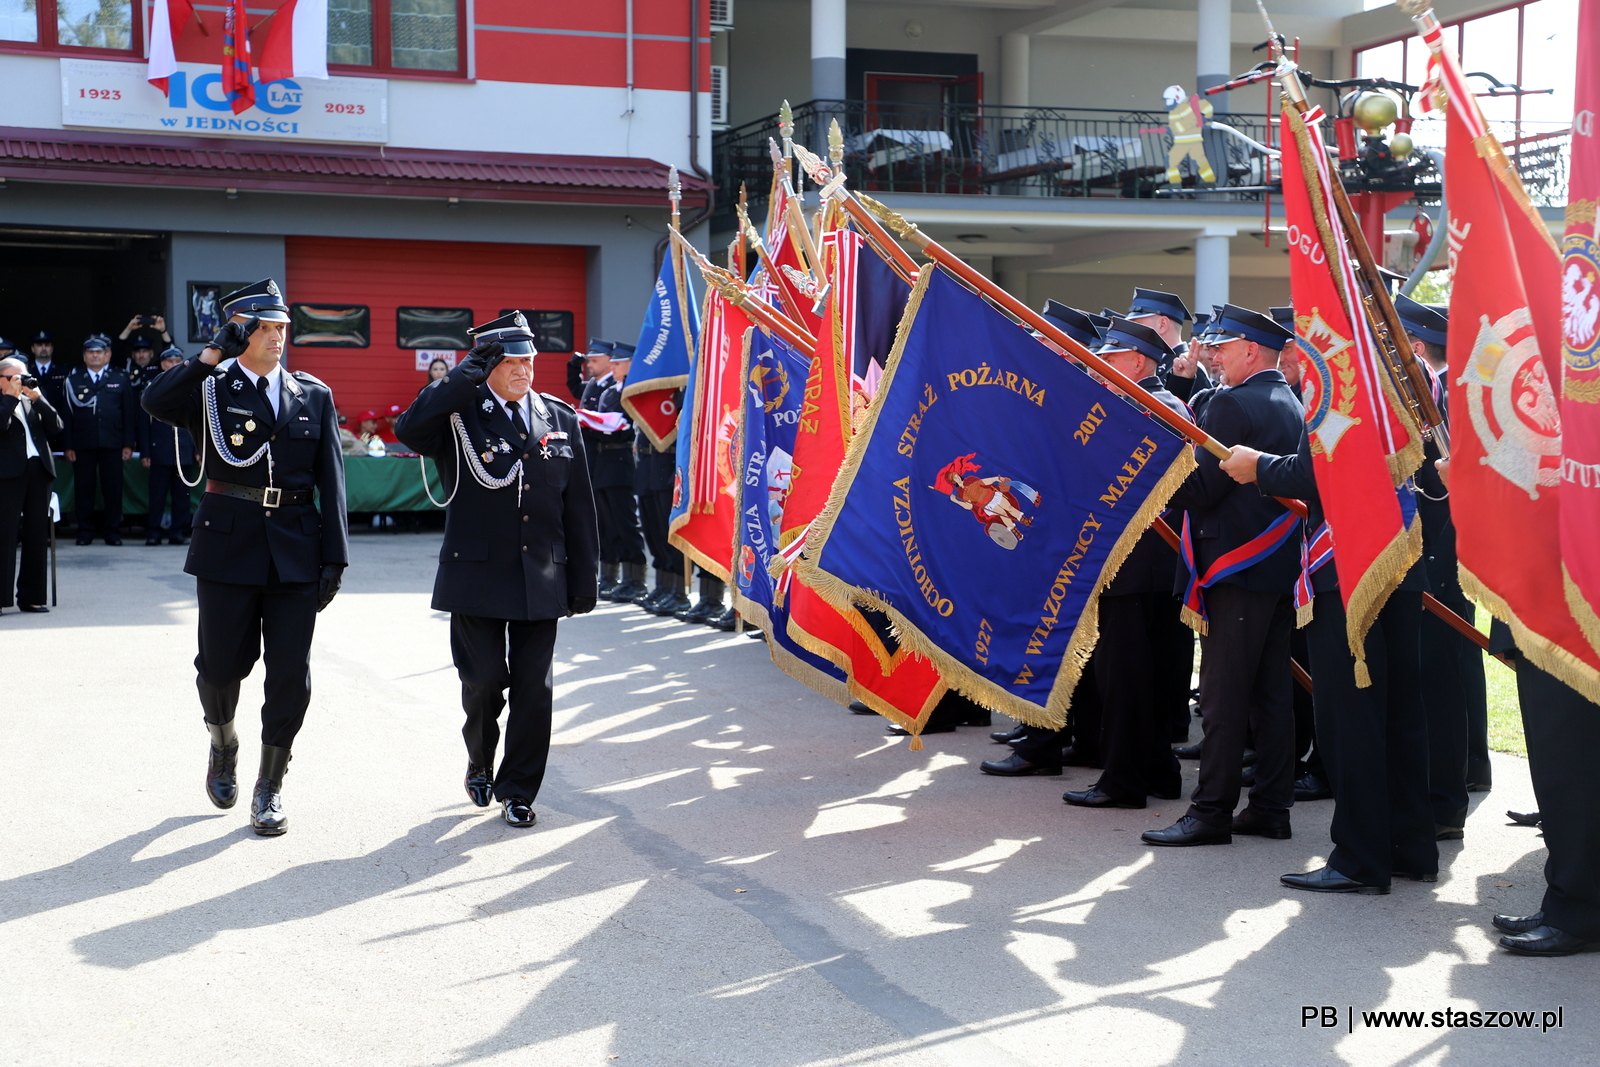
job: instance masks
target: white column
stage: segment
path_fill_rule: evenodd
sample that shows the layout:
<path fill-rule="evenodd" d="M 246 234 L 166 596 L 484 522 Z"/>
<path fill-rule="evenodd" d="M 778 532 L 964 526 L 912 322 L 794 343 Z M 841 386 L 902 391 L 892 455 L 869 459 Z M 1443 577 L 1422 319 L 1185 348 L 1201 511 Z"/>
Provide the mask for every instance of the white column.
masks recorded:
<path fill-rule="evenodd" d="M 846 0 L 811 0 L 812 99 L 841 100 L 846 98 Z"/>
<path fill-rule="evenodd" d="M 1198 19 L 1196 45 L 1197 74 L 1195 91 L 1200 92 L 1214 85 L 1222 84 L 1231 79 L 1231 0 L 1198 0 Z M 1228 111 L 1228 94 L 1224 93 L 1209 98 L 1214 109 L 1218 112 Z"/>
<path fill-rule="evenodd" d="M 1030 107 L 1030 37 L 1023 33 L 1008 33 L 1000 37 L 1001 104 L 1010 107 Z"/>
<path fill-rule="evenodd" d="M 1209 313 L 1212 305 L 1222 305 L 1229 302 L 1229 234 L 1207 233 L 1194 239 L 1195 267 L 1195 311 Z"/>

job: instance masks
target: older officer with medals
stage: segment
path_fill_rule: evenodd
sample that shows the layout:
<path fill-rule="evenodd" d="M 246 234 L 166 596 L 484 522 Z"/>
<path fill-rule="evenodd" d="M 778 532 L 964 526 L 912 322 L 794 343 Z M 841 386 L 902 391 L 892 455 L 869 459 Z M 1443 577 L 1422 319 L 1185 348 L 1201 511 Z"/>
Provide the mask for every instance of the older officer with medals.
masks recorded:
<path fill-rule="evenodd" d="M 226 809 L 235 804 L 239 740 L 233 726 L 240 685 L 264 651 L 265 675 L 260 767 L 251 803 L 251 824 L 261 836 L 276 836 L 288 829 L 280 793 L 292 746 L 310 702 L 309 652 L 317 614 L 337 593 L 348 558 L 343 464 L 334 401 L 328 386 L 305 372 L 284 370 L 280 364 L 289 322 L 288 309 L 274 280 L 266 279 L 223 297 L 222 308 L 228 320 L 199 355 L 160 373 L 143 392 L 142 406 L 154 419 L 189 431 L 202 446 L 205 494 L 196 513 L 185 570 L 196 577 L 199 618 L 198 691 L 212 742 L 206 789 L 213 804 Z"/>
<path fill-rule="evenodd" d="M 451 613 L 451 649 L 461 681 L 468 765 L 464 786 L 471 801 L 482 808 L 499 799 L 506 823 L 522 828 L 535 824 L 533 807 L 547 767 L 553 698 L 551 666 L 559 619 L 592 610 L 597 602 L 599 539 L 594 499 L 577 416 L 570 404 L 531 390 L 535 338 L 521 313 L 513 313 L 469 331 L 479 343 L 459 367 L 426 387 L 395 423 L 396 434 L 410 448 L 433 459 L 450 490 L 446 503 L 446 527 L 431 607 Z M 508 689 L 510 709 L 506 723 L 504 753 L 497 772 L 494 765 Z"/>

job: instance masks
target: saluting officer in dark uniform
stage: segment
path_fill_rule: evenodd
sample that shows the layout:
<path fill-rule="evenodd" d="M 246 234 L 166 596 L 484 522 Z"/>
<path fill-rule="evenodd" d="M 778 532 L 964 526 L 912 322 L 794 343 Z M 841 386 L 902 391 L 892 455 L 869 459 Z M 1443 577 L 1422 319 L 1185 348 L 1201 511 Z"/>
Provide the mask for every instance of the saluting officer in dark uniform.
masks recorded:
<path fill-rule="evenodd" d="M 473 803 L 483 808 L 498 798 L 506 823 L 519 827 L 533 826 L 535 801 L 547 767 L 553 701 L 552 660 L 559 619 L 593 610 L 597 600 L 598 537 L 595 506 L 575 409 L 555 397 L 531 391 L 535 339 L 520 311 L 470 330 L 478 343 L 459 367 L 423 389 L 395 424 L 396 435 L 410 448 L 433 459 L 450 490 L 432 608 L 451 613 L 451 649 L 461 681 L 468 765 L 464 786 Z M 508 690 L 510 707 L 498 773 L 493 767 Z"/>
<path fill-rule="evenodd" d="M 205 494 L 196 513 L 185 571 L 195 576 L 200 619 L 196 685 L 212 741 L 206 791 L 214 804 L 225 809 L 235 804 L 238 738 L 233 726 L 240 684 L 264 651 L 265 669 L 261 759 L 251 805 L 251 824 L 261 836 L 281 835 L 289 825 L 281 800 L 282 780 L 310 700 L 309 653 L 317 614 L 337 594 L 348 559 L 344 474 L 334 399 L 327 385 L 303 371 L 285 371 L 280 364 L 289 322 L 288 309 L 274 280 L 265 279 L 222 298 L 226 322 L 200 354 L 163 372 L 143 392 L 142 407 L 157 420 L 188 430 L 204 447 Z"/>
<path fill-rule="evenodd" d="M 83 342 L 84 366 L 72 370 L 65 380 L 66 404 L 61 440 L 65 458 L 74 464 L 78 545 L 89 545 L 97 534 L 94 519 L 97 486 L 104 500 L 103 524 L 98 532 L 107 545 L 121 545 L 120 531 L 123 484 L 123 462 L 131 457 L 137 438 L 137 397 L 126 372 L 108 366 L 111 346 L 96 335 Z"/>
<path fill-rule="evenodd" d="M 1427 714 L 1430 757 L 1429 780 L 1434 819 L 1440 839 L 1463 838 L 1469 792 L 1489 790 L 1492 781 L 1488 754 L 1486 681 L 1482 650 L 1432 613 L 1424 613 L 1421 625 L 1422 660 L 1428 682 L 1422 693 Z M 1475 621 L 1475 608 L 1460 586 L 1456 552 L 1456 532 L 1451 516 L 1448 490 L 1434 464 L 1440 457 L 1436 443 L 1431 440 L 1425 446 L 1425 460 L 1416 475 L 1418 513 L 1422 519 L 1424 563 L 1431 593 L 1465 620 Z M 1445 383 L 1448 320 L 1445 310 L 1433 308 L 1401 295 L 1395 298 L 1395 306 L 1414 349 L 1433 374 L 1433 397 L 1449 427 L 1448 392 Z"/>
<path fill-rule="evenodd" d="M 171 518 L 168 535 L 170 545 L 188 544 L 191 524 L 191 497 L 188 485 L 184 484 L 180 476 L 185 469 L 196 461 L 197 452 L 192 436 L 187 429 L 170 427 L 154 420 L 142 410 L 139 414 L 140 429 L 139 444 L 143 465 L 148 471 L 148 513 L 146 523 L 147 547 L 161 544 L 161 519 L 166 511 L 169 495 L 171 502 Z M 184 350 L 174 345 L 163 351 L 154 374 L 177 367 L 185 358 Z M 150 375 L 145 384 L 155 379 Z"/>
<path fill-rule="evenodd" d="M 582 432 L 589 463 L 599 517 L 601 563 L 603 574 L 599 597 L 624 603 L 644 591 L 644 544 L 634 496 L 633 430 L 621 406 L 621 393 L 634 346 L 592 338 L 588 358 L 591 379 L 585 385 L 580 407 L 597 413 L 622 415 L 624 423 L 618 430 L 606 432 L 585 425 Z"/>
<path fill-rule="evenodd" d="M 1285 507 L 1253 486 L 1236 484 L 1210 453 L 1196 447 L 1197 469 L 1171 499 L 1173 510 L 1187 510 L 1194 558 L 1200 581 L 1210 623 L 1202 644 L 1200 704 L 1205 734 L 1198 783 L 1188 812 L 1173 826 L 1141 835 L 1148 844 L 1177 846 L 1229 843 L 1234 832 L 1282 839 L 1290 837 L 1289 810 L 1293 802 L 1293 722 L 1288 640 L 1294 619 L 1290 593 L 1299 571 L 1298 522 L 1274 551 L 1259 543 L 1260 560 L 1226 575 L 1211 573 L 1220 558 L 1253 543 L 1284 515 Z M 1280 455 L 1294 452 L 1303 429 L 1303 410 L 1277 369 L 1280 353 L 1293 337 L 1264 314 L 1227 304 L 1212 330 L 1219 342 L 1216 361 L 1230 385 L 1214 394 L 1199 421 L 1202 429 L 1227 446 L 1242 445 Z M 1247 731 L 1253 735 L 1258 761 L 1248 809 L 1234 816 L 1241 789 L 1241 763 Z"/>

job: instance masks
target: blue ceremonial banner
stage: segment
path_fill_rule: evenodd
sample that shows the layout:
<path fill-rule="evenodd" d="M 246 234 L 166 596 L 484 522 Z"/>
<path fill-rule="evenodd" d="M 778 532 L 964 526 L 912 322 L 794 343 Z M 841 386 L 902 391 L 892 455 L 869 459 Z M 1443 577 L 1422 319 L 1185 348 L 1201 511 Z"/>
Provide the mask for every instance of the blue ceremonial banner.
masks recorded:
<path fill-rule="evenodd" d="M 734 604 L 746 621 L 765 631 L 774 663 L 793 677 L 843 705 L 850 700 L 843 671 L 800 646 L 788 635 L 788 613 L 782 587 L 794 579 L 787 570 L 781 579 L 772 578 L 772 563 L 777 551 L 777 532 L 789 488 L 792 454 L 810 361 L 781 339 L 757 327 L 745 332 L 741 379 L 745 404 L 741 447 L 737 529 L 730 585 Z"/>
<path fill-rule="evenodd" d="M 698 310 L 691 285 L 677 248 L 670 246 L 654 286 L 622 396 L 622 405 L 658 450 L 665 450 L 677 433 L 679 405 L 673 396 L 686 384 L 696 349 L 699 330 Z"/>
<path fill-rule="evenodd" d="M 853 442 L 825 509 L 811 530 L 799 577 L 835 605 L 855 603 L 887 611 L 907 646 L 933 660 L 949 684 L 981 703 L 1038 726 L 1061 727 L 1072 691 L 1097 640 L 1097 595 L 1195 463 L 1184 440 L 1047 347 L 942 270 L 931 266 L 922 270 L 877 396 Z"/>

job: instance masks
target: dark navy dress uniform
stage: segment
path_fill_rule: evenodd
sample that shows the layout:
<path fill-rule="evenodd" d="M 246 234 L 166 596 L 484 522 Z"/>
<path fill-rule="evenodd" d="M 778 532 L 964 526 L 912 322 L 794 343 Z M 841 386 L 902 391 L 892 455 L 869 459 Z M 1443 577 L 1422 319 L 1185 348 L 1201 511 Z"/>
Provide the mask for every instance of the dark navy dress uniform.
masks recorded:
<path fill-rule="evenodd" d="M 676 466 L 676 447 L 670 446 L 664 451 L 656 450 L 642 430 L 636 430 L 634 490 L 638 503 L 643 538 L 647 546 L 656 575 L 656 591 L 663 594 L 681 589 L 684 569 L 682 552 L 670 544 L 668 533 Z M 681 404 L 681 391 L 674 399 Z"/>
<path fill-rule="evenodd" d="M 603 564 L 630 564 L 642 567 L 645 562 L 644 543 L 634 496 L 635 468 L 633 450 L 634 431 L 630 425 L 612 433 L 605 433 L 586 427 L 582 430 L 590 468 L 595 499 L 599 514 L 600 559 Z M 586 384 L 581 402 L 583 408 L 601 413 L 625 413 L 621 403 L 622 384 L 610 373 Z"/>
<path fill-rule="evenodd" d="M 193 437 L 187 429 L 171 427 L 156 421 L 141 410 L 139 414 L 139 451 L 148 461 L 148 514 L 146 522 L 147 544 L 159 543 L 162 516 L 166 511 L 169 498 L 171 503 L 170 544 L 186 544 L 190 534 L 192 502 L 189 486 L 182 481 L 180 474 L 195 467 L 197 452 Z M 162 354 L 164 361 L 172 356 L 184 358 L 181 349 L 171 348 Z M 155 379 L 147 376 L 146 385 Z"/>
<path fill-rule="evenodd" d="M 1336 803 L 1329 833 L 1335 845 L 1326 866 L 1351 881 L 1386 892 L 1394 875 L 1432 878 L 1438 871 L 1438 851 L 1429 800 L 1427 720 L 1422 699 L 1420 631 L 1427 580 L 1421 564 L 1414 565 L 1377 616 L 1364 641 L 1364 658 L 1373 684 L 1358 689 L 1355 679 L 1355 660 L 1350 651 L 1336 563 L 1332 559 L 1313 574 L 1313 618 L 1306 628 L 1318 745 Z M 1257 483 L 1263 493 L 1307 501 L 1309 513 L 1307 529 L 1316 531 L 1324 520 L 1313 469 L 1309 432 L 1303 429 L 1296 453 L 1281 456 L 1263 455 L 1257 465 Z"/>
<path fill-rule="evenodd" d="M 49 441 L 61 430 L 62 420 L 41 389 L 38 401 L 0 394 L 0 608 L 19 604 L 38 608 L 46 605 L 49 522 L 49 495 L 57 473 Z M 17 545 L 21 544 L 21 569 L 17 571 Z"/>
<path fill-rule="evenodd" d="M 1204 592 L 1209 621 L 1208 634 L 1202 637 L 1200 704 L 1205 737 L 1198 783 L 1187 815 L 1209 831 L 1228 832 L 1241 790 L 1241 761 L 1248 731 L 1258 755 L 1255 785 L 1250 790 L 1250 807 L 1269 822 L 1286 821 L 1293 799 L 1294 744 L 1289 639 L 1293 626 L 1292 589 L 1299 570 L 1299 542 L 1293 535 L 1268 557 L 1217 582 Z M 1218 458 L 1196 447 L 1197 468 L 1170 500 L 1171 509 L 1188 511 L 1196 566 L 1202 576 L 1220 556 L 1251 542 L 1283 514 L 1284 506 L 1254 485 L 1239 485 L 1220 469 Z M 1277 455 L 1293 453 L 1303 432 L 1303 410 L 1279 370 L 1269 369 L 1212 395 L 1199 426 L 1225 446 L 1241 445 Z M 1289 336 L 1263 315 L 1230 306 L 1224 309 L 1224 326 L 1230 312 L 1252 329 L 1250 340 L 1274 339 L 1280 349 Z"/>
<path fill-rule="evenodd" d="M 59 358 L 55 358 L 47 364 L 41 365 L 38 360 L 30 356 L 27 360 L 29 374 L 37 378 L 40 383 L 38 387 L 42 395 L 58 413 L 64 415 L 66 408 L 66 381 L 71 369 Z M 59 432 L 53 436 L 52 441 L 59 441 Z"/>
<path fill-rule="evenodd" d="M 64 425 L 60 438 L 62 449 L 74 451 L 75 494 L 79 544 L 87 544 L 95 536 L 103 536 L 108 543 L 120 541 L 123 488 L 123 451 L 137 446 L 137 395 L 126 373 L 108 366 L 96 376 L 80 365 L 65 378 L 66 407 L 61 411 Z M 103 523 L 97 532 L 94 520 L 97 489 L 104 502 Z"/>
<path fill-rule="evenodd" d="M 432 608 L 451 613 L 451 648 L 462 686 L 470 795 L 476 778 L 483 791 L 474 801 L 487 805 L 490 780 L 495 798 L 530 805 L 538 794 L 547 765 L 553 698 L 551 665 L 559 618 L 592 608 L 596 597 L 599 544 L 595 507 L 580 428 L 574 408 L 554 397 L 533 393 L 511 404 L 458 368 L 425 388 L 395 423 L 395 434 L 410 448 L 433 459 L 450 496 Z M 532 354 L 532 337 L 518 314 L 473 330 L 480 343 L 498 338 L 509 355 Z M 510 711 L 506 721 L 504 754 L 497 773 L 493 769 L 508 688 Z M 452 417 L 458 417 L 468 442 L 464 450 Z"/>

